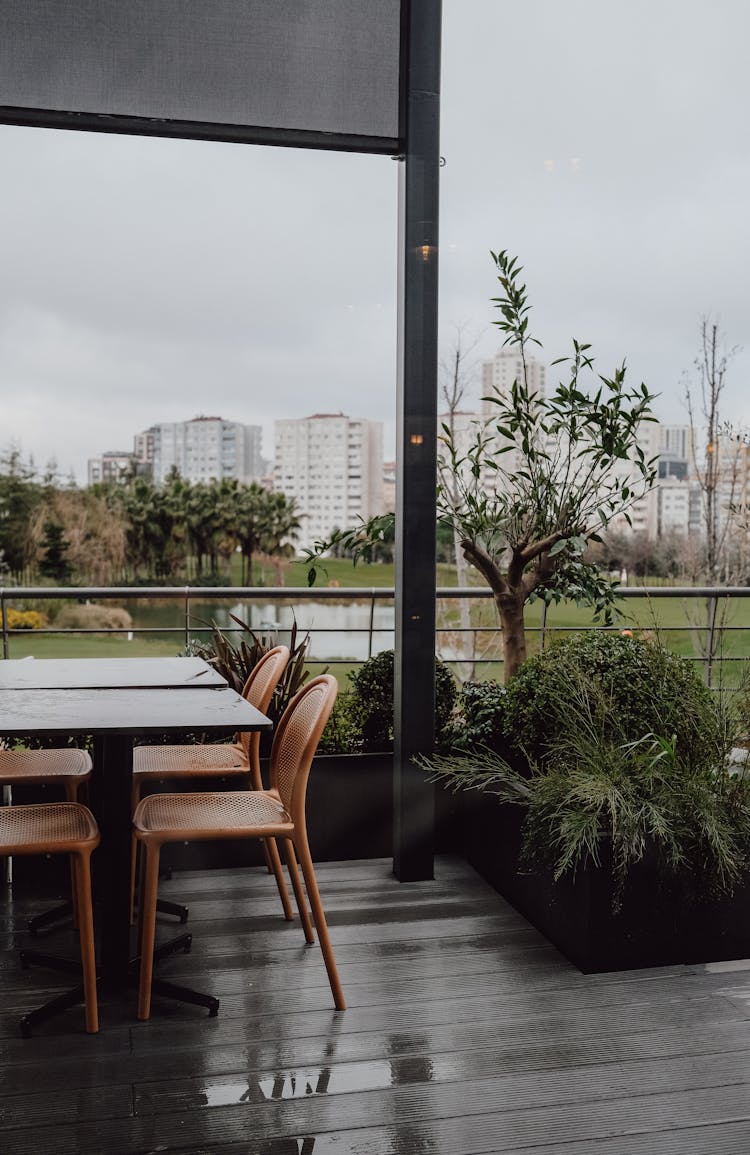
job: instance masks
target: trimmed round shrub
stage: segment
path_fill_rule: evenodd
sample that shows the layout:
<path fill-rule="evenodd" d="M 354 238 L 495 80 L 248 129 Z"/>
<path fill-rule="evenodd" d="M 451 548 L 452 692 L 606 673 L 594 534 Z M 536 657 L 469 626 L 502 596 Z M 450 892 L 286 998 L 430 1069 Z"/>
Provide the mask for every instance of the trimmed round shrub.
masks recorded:
<path fill-rule="evenodd" d="M 394 703 L 393 691 L 394 669 L 394 652 L 388 649 L 365 661 L 358 671 L 349 674 L 352 687 L 349 703 L 349 715 L 361 736 L 361 749 L 365 751 L 385 751 L 391 749 L 393 744 Z M 438 741 L 452 713 L 457 697 L 456 684 L 450 669 L 437 657 L 435 678 L 436 688 L 435 704 L 436 714 L 436 733 Z"/>
<path fill-rule="evenodd" d="M 598 690 L 612 710 L 621 735 L 634 742 L 649 734 L 675 741 L 678 752 L 695 763 L 715 763 L 726 745 L 721 713 L 712 695 L 689 660 L 674 654 L 654 642 L 605 632 L 575 634 L 527 660 L 508 685 L 503 701 L 505 731 L 509 742 L 534 762 L 542 762 L 560 736 L 561 719 L 565 717 L 561 686 L 581 677 Z"/>
<path fill-rule="evenodd" d="M 56 626 L 61 629 L 130 629 L 132 625 L 132 618 L 128 611 L 121 607 L 91 603 L 74 605 L 66 605 L 57 616 Z"/>
<path fill-rule="evenodd" d="M 444 733 L 445 744 L 453 750 L 475 751 L 481 748 L 487 748 L 499 753 L 506 748 L 504 717 L 505 688 L 495 680 L 482 681 L 467 681 L 460 688 L 458 707 Z"/>
<path fill-rule="evenodd" d="M 318 745 L 318 754 L 348 754 L 360 751 L 362 746 L 359 730 L 351 716 L 351 692 L 340 689 L 339 693 Z"/>

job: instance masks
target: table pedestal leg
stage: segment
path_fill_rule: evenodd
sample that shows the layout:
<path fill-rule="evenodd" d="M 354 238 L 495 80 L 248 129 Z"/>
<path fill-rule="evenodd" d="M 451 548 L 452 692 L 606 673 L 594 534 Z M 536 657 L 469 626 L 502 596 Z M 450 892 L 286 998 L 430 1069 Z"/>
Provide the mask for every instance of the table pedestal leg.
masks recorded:
<path fill-rule="evenodd" d="M 123 734 L 97 736 L 94 747 L 95 807 L 102 837 L 101 845 L 92 857 L 95 893 L 99 906 L 99 922 L 101 933 L 100 959 L 103 978 L 108 987 L 124 988 L 128 985 L 131 935 L 130 918 L 131 788 L 134 742 L 132 736 Z"/>

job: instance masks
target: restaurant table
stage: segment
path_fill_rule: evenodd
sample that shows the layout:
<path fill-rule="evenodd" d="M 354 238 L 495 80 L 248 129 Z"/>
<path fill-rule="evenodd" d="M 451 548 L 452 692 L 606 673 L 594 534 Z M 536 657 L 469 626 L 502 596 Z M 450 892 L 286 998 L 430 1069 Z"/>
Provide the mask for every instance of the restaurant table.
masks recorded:
<path fill-rule="evenodd" d="M 199 657 L 176 657 L 73 659 L 8 659 L 0 661 L 0 689 L 35 689 L 96 688 L 206 686 L 227 687 L 227 682 L 215 669 Z"/>
<path fill-rule="evenodd" d="M 128 986 L 132 972 L 130 913 L 131 795 L 134 739 L 170 732 L 175 734 L 244 732 L 271 729 L 272 722 L 234 691 L 204 663 L 206 675 L 199 668 L 200 659 L 180 658 L 112 659 L 0 660 L 0 738 L 92 735 L 94 742 L 94 776 L 97 818 L 103 839 L 92 860 L 99 898 L 104 899 L 98 920 L 102 980 L 109 989 Z"/>

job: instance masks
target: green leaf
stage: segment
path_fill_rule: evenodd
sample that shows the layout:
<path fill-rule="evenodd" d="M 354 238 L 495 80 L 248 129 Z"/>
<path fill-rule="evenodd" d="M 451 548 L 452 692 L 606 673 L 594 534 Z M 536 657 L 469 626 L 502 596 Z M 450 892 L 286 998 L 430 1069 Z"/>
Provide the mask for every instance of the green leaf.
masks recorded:
<path fill-rule="evenodd" d="M 563 552 L 569 544 L 567 539 L 561 539 L 554 543 L 549 550 L 548 553 L 550 557 L 555 556 Z"/>

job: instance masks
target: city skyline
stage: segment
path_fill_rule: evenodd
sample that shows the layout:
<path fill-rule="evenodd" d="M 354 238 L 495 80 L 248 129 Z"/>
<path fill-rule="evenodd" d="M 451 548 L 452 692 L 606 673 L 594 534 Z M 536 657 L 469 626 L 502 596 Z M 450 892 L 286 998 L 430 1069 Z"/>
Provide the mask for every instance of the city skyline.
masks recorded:
<path fill-rule="evenodd" d="M 321 410 L 353 412 L 385 423 L 385 457 L 393 456 L 396 365 L 396 238 L 397 164 L 387 158 L 4 127 L 0 131 L 5 163 L 1 197 L 4 277 L 0 283 L 0 449 L 13 440 L 42 467 L 54 455 L 64 476 L 72 465 L 82 484 L 89 452 L 121 448 L 123 432 L 208 411 L 264 427 L 263 455 L 271 457 L 273 421 Z M 639 0 L 619 11 L 591 0 L 574 0 L 562 10 L 551 0 L 537 0 L 513 12 L 491 0 L 445 0 L 441 153 L 441 345 L 448 353 L 457 324 L 479 335 L 476 359 L 493 355 L 500 341 L 491 326 L 495 280 L 489 249 L 510 248 L 525 266 L 533 332 L 543 340 L 545 365 L 568 352 L 572 336 L 592 343 L 600 372 L 609 373 L 626 357 L 632 379 L 661 394 L 654 409 L 666 423 L 682 421 L 681 377 L 693 365 L 701 314 L 718 315 L 729 346 L 740 346 L 727 378 L 726 416 L 748 424 L 743 389 L 750 373 L 750 319 L 744 309 L 750 151 L 741 117 L 750 87 L 742 56 L 750 25 L 750 13 L 739 0 L 682 3 L 657 7 Z"/>

